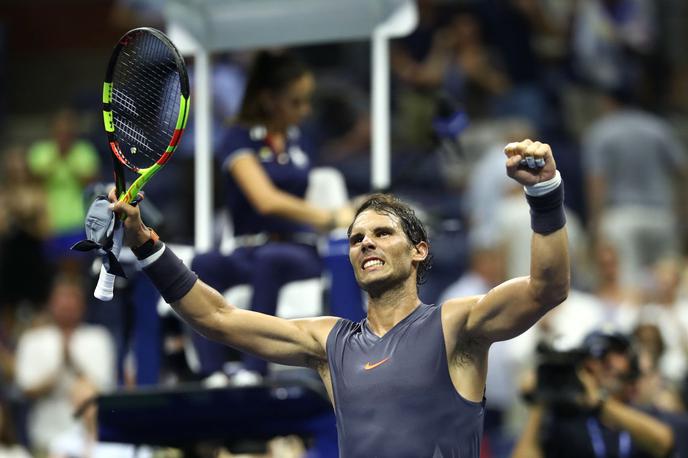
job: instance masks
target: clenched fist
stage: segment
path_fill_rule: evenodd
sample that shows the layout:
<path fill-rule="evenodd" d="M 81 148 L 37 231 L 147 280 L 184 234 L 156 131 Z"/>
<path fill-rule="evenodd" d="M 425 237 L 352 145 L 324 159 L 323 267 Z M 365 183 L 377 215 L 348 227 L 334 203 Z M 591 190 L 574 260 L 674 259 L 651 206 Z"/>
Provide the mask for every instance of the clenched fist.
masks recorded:
<path fill-rule="evenodd" d="M 520 142 L 509 143 L 504 149 L 507 158 L 506 163 L 507 175 L 522 185 L 527 186 L 531 186 L 550 179 L 554 178 L 556 171 L 556 164 L 550 146 L 547 144 L 536 141 L 536 142 L 527 139 Z"/>

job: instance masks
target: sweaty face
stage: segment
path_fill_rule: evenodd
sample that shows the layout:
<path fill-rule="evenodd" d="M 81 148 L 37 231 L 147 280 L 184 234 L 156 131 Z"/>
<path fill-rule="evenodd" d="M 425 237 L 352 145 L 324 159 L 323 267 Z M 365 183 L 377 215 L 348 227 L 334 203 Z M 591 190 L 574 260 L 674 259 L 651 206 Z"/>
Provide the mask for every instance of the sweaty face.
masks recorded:
<path fill-rule="evenodd" d="M 276 94 L 273 99 L 273 112 L 274 121 L 283 126 L 299 125 L 311 112 L 311 99 L 315 86 L 315 82 L 313 76 L 309 73 L 302 76 L 288 85 L 286 89 Z"/>
<path fill-rule="evenodd" d="M 366 210 L 358 215 L 354 221 L 349 239 L 349 257 L 359 286 L 364 290 L 370 293 L 382 292 L 386 289 L 409 280 L 411 278 L 415 284 L 415 274 L 414 261 L 418 262 L 425 258 L 427 252 L 419 251 L 411 244 L 402 227 L 397 217 L 378 213 L 372 210 Z"/>

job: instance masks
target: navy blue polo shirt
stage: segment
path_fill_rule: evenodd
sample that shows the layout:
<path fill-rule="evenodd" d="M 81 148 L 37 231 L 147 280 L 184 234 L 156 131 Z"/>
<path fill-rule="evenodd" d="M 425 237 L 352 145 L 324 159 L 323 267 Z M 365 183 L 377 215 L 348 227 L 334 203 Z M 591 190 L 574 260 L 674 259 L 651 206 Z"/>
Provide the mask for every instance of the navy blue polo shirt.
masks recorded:
<path fill-rule="evenodd" d="M 262 233 L 281 234 L 285 235 L 313 231 L 308 226 L 277 217 L 260 215 L 251 204 L 229 171 L 232 161 L 244 154 L 254 154 L 275 186 L 281 190 L 300 198 L 304 198 L 307 187 L 311 161 L 301 145 L 301 133 L 297 127 L 288 128 L 285 151 L 277 154 L 270 145 L 265 126 L 247 127 L 234 124 L 225 132 L 216 156 L 222 166 L 222 175 L 224 179 L 226 203 L 234 225 L 234 233 L 238 236 Z"/>

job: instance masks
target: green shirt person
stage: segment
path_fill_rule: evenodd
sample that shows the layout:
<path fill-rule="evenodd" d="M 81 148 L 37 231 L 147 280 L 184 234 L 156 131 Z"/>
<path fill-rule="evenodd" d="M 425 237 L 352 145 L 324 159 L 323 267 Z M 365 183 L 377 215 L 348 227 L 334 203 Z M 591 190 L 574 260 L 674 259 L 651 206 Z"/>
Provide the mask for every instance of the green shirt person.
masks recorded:
<path fill-rule="evenodd" d="M 99 157 L 94 147 L 89 141 L 76 139 L 74 115 L 68 111 L 63 111 L 57 114 L 53 127 L 53 137 L 36 143 L 30 147 L 28 154 L 28 163 L 31 173 L 41 180 L 46 194 L 47 207 L 50 227 L 52 234 L 58 236 L 82 231 L 85 212 L 83 201 L 83 193 L 84 185 L 95 179 L 99 171 Z"/>

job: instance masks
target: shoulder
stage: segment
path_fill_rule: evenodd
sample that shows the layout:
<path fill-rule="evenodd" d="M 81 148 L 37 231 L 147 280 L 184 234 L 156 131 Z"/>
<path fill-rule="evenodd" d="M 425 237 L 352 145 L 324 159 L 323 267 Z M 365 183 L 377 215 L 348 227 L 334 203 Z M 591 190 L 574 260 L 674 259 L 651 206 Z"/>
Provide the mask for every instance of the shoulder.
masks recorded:
<path fill-rule="evenodd" d="M 442 319 L 443 323 L 458 325 L 466 322 L 472 309 L 478 304 L 483 295 L 475 295 L 450 299 L 449 299 L 440 304 L 442 311 Z"/>
<path fill-rule="evenodd" d="M 40 140 L 31 144 L 28 151 L 28 155 L 36 155 L 49 154 L 56 153 L 56 148 L 54 142 L 47 140 Z"/>
<path fill-rule="evenodd" d="M 32 144 L 29 148 L 27 153 L 28 157 L 28 163 L 30 168 L 34 168 L 39 167 L 45 163 L 54 161 L 57 157 L 57 151 L 53 142 L 47 141 L 39 141 Z"/>
<path fill-rule="evenodd" d="M 267 132 L 263 126 L 250 126 L 235 124 L 228 127 L 225 131 L 222 137 L 222 146 L 228 154 L 233 149 L 249 147 L 255 147 L 255 145 L 264 140 Z"/>
<path fill-rule="evenodd" d="M 219 147 L 217 153 L 218 157 L 225 165 L 239 155 L 246 153 L 256 153 L 260 147 L 264 140 L 266 132 L 262 126 L 255 126 L 251 127 L 242 125 L 235 124 L 226 129 L 224 133 Z"/>
<path fill-rule="evenodd" d="M 309 332 L 317 341 L 321 343 L 324 347 L 331 332 L 337 326 L 339 322 L 345 322 L 349 321 L 338 317 L 326 316 L 322 317 L 301 319 L 297 320 L 297 321 L 301 327 Z"/>
<path fill-rule="evenodd" d="M 19 343 L 47 342 L 51 342 L 60 338 L 59 331 L 53 326 L 47 325 L 44 325 L 33 328 L 27 330 L 20 336 Z"/>
<path fill-rule="evenodd" d="M 53 359 L 60 352 L 55 350 L 61 348 L 61 337 L 59 331 L 52 326 L 46 325 L 30 329 L 21 334 L 18 341 L 17 348 L 17 362 L 25 361 L 30 362 L 35 360 L 33 358 L 39 355 L 43 358 Z"/>
<path fill-rule="evenodd" d="M 484 296 L 480 295 L 478 296 L 470 296 L 448 300 L 441 304 L 442 309 L 441 314 L 442 329 L 444 334 L 445 343 L 448 352 L 462 364 L 470 361 L 474 361 L 481 355 L 486 355 L 485 350 L 487 348 L 482 341 L 475 338 L 471 335 L 469 328 L 471 317 L 471 313 L 479 303 Z"/>
<path fill-rule="evenodd" d="M 327 358 L 327 349 L 330 335 L 334 329 L 342 319 L 337 317 L 326 316 L 326 317 L 309 318 L 292 320 L 297 326 L 302 335 L 307 336 L 303 342 L 307 348 L 311 348 L 311 353 L 308 359 L 307 365 L 314 368 L 323 364 Z"/>

